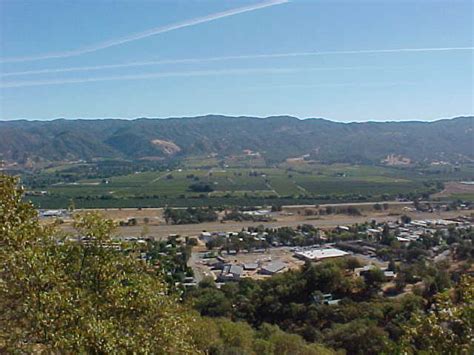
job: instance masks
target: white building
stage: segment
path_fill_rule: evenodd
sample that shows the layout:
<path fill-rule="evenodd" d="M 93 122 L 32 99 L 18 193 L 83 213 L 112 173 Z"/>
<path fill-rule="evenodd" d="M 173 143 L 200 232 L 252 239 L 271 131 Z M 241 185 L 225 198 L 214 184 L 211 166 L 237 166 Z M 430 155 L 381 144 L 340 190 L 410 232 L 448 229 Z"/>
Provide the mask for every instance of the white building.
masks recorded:
<path fill-rule="evenodd" d="M 326 249 L 314 249 L 299 251 L 295 252 L 295 256 L 302 259 L 313 261 L 317 261 L 332 258 L 342 257 L 350 254 L 346 252 L 335 248 L 328 248 Z"/>

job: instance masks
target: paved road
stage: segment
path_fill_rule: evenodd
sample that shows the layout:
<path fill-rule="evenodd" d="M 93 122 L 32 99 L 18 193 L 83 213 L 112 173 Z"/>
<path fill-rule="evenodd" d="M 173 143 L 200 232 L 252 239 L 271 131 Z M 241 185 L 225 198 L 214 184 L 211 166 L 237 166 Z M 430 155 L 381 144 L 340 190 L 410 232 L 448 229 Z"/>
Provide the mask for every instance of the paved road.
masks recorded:
<path fill-rule="evenodd" d="M 215 281 L 216 275 L 206 266 L 201 263 L 203 261 L 202 256 L 204 252 L 200 251 L 193 251 L 189 260 L 188 261 L 188 266 L 192 268 L 194 272 L 194 278 L 197 284 L 198 283 L 204 278 L 204 277 L 209 276 L 213 277 Z"/>
<path fill-rule="evenodd" d="M 198 252 L 192 252 L 191 256 L 188 261 L 188 266 L 192 268 L 194 272 L 194 278 L 197 283 L 199 283 L 205 276 L 203 269 L 199 263 L 202 259 L 201 260 L 200 255 L 203 253 Z"/>

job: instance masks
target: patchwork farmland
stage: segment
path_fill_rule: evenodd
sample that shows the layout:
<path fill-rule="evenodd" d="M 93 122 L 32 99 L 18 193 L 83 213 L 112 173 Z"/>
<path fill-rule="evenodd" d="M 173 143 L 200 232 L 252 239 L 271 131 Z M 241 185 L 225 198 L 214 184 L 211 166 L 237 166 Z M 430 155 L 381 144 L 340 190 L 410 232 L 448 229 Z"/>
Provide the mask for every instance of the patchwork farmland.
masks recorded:
<path fill-rule="evenodd" d="M 71 204 L 81 208 L 144 207 L 218 205 L 300 204 L 353 201 L 373 201 L 417 194 L 432 193 L 440 190 L 439 180 L 430 176 L 422 175 L 411 169 L 402 169 L 343 164 L 323 165 L 297 164 L 299 165 L 283 164 L 275 167 L 257 168 L 223 167 L 212 166 L 204 168 L 186 167 L 163 171 L 148 171 L 97 179 L 83 179 L 68 183 L 51 184 L 45 188 L 46 193 L 41 196 L 31 196 L 32 201 L 42 208 L 64 208 Z"/>

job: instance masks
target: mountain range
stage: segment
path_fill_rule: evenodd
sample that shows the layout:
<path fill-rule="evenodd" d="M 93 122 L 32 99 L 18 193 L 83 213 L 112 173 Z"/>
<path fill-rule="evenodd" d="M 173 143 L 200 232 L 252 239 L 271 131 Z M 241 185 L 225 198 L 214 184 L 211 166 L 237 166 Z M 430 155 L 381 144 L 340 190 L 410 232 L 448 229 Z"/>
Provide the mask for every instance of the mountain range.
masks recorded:
<path fill-rule="evenodd" d="M 301 156 L 324 162 L 379 162 L 391 155 L 413 161 L 446 161 L 457 162 L 474 161 L 474 117 L 460 117 L 435 121 L 341 123 L 318 118 L 300 119 L 289 116 L 277 116 L 264 118 L 209 115 L 200 117 L 157 119 L 142 118 L 133 120 L 109 119 L 60 119 L 48 121 L 35 121 L 21 120 L 0 122 L 0 158 L 10 162 L 43 161 L 85 160 L 108 158 L 135 160 L 140 159 L 178 159 L 183 157 L 214 154 L 221 156 L 241 155 L 246 150 L 257 152 L 270 163 Z"/>

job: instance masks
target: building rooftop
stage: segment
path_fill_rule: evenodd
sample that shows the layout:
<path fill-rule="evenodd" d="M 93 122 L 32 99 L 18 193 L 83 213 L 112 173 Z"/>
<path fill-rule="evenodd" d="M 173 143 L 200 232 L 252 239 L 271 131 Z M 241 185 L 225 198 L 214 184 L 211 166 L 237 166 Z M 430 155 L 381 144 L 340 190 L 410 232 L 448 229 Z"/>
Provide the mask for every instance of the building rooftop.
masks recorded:
<path fill-rule="evenodd" d="M 228 272 L 233 274 L 240 275 L 243 273 L 243 268 L 241 266 L 237 265 L 231 265 Z"/>
<path fill-rule="evenodd" d="M 299 251 L 295 253 L 296 256 L 311 260 L 320 260 L 328 258 L 340 257 L 350 254 L 346 252 L 335 248 L 329 248 L 327 249 L 313 249 L 309 250 Z"/>
<path fill-rule="evenodd" d="M 262 267 L 262 271 L 263 271 L 270 273 L 276 273 L 286 268 L 286 264 L 280 261 L 274 261 Z"/>
<path fill-rule="evenodd" d="M 243 265 L 244 270 L 254 270 L 258 268 L 258 264 L 256 263 L 247 263 Z"/>

